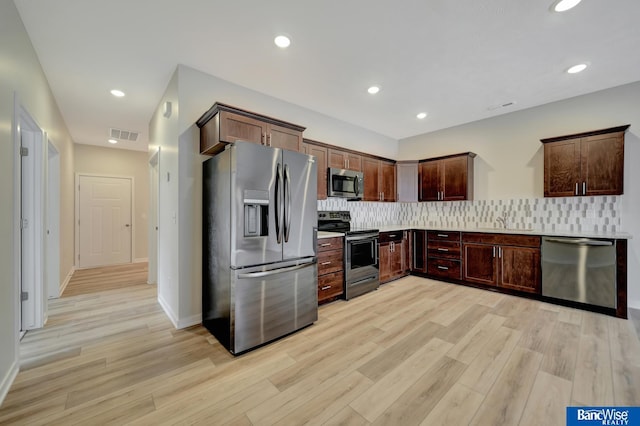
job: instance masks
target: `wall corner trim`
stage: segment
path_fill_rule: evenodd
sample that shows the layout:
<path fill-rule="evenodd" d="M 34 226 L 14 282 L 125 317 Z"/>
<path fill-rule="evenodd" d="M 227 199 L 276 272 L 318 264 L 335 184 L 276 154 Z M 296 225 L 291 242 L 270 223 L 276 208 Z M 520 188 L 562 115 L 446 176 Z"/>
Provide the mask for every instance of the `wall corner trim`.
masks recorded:
<path fill-rule="evenodd" d="M 178 321 L 177 317 L 169 305 L 159 293 L 157 298 L 158 302 L 161 306 L 165 313 L 176 329 L 178 329 Z"/>
<path fill-rule="evenodd" d="M 59 295 L 56 297 L 61 297 L 70 281 L 76 269 L 75 266 L 72 265 L 60 288 Z"/>

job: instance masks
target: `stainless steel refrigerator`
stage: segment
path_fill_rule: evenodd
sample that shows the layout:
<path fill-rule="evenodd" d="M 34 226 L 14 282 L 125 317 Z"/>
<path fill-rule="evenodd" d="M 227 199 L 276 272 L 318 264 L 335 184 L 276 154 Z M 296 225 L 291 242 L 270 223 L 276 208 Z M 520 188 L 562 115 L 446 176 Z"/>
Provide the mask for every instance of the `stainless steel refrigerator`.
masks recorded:
<path fill-rule="evenodd" d="M 203 163 L 203 324 L 232 354 L 238 354 L 293 332 L 317 321 L 317 269 L 316 248 L 317 226 L 317 176 L 314 156 L 245 142 L 236 142 L 219 154 Z"/>

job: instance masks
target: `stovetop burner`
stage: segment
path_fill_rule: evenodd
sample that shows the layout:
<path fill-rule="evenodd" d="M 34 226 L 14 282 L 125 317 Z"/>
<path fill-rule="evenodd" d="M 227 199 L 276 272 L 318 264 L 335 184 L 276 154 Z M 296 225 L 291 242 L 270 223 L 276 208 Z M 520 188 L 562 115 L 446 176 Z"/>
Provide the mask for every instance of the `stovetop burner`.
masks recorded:
<path fill-rule="evenodd" d="M 352 227 L 350 222 L 351 218 L 349 211 L 318 211 L 318 231 L 342 232 L 348 235 L 355 235 L 369 233 L 379 233 L 378 229 L 362 227 Z"/>

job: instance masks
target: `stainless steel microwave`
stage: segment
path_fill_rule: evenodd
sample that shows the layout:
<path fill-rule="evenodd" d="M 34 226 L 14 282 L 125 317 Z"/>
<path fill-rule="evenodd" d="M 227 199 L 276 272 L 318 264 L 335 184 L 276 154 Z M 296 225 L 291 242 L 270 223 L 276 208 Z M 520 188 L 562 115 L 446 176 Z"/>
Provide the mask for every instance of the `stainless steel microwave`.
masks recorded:
<path fill-rule="evenodd" d="M 362 199 L 362 194 L 364 190 L 363 177 L 363 173 L 355 171 L 342 169 L 330 168 L 328 170 L 328 197 L 338 197 L 347 198 L 353 200 L 358 200 Z"/>

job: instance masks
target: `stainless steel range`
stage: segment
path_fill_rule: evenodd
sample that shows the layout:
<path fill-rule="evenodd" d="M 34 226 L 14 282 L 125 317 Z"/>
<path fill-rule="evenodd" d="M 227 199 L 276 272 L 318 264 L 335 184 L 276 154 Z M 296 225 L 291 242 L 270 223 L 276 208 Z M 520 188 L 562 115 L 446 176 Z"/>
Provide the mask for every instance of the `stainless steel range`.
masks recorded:
<path fill-rule="evenodd" d="M 318 231 L 345 232 L 345 248 L 344 252 L 345 276 L 345 296 L 347 300 L 374 290 L 379 287 L 379 266 L 378 245 L 379 229 L 357 228 L 351 226 L 350 211 L 318 211 Z"/>

